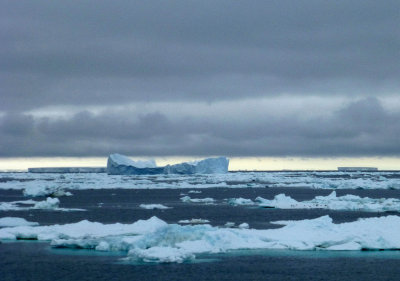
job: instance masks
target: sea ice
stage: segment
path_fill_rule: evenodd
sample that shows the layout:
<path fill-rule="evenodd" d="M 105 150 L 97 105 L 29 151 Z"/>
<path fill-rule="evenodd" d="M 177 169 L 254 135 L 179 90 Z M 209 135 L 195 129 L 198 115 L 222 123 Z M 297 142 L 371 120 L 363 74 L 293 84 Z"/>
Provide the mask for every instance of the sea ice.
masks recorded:
<path fill-rule="evenodd" d="M 33 226 L 40 225 L 36 222 L 30 222 L 24 219 L 25 218 L 11 217 L 2 217 L 4 218 L 0 218 L 0 227 L 7 227 L 26 226 Z"/>
<path fill-rule="evenodd" d="M 70 190 L 122 188 L 127 189 L 174 189 L 178 188 L 191 190 L 220 187 L 231 188 L 244 188 L 287 187 L 305 187 L 319 189 L 400 189 L 400 172 L 372 172 L 366 173 L 342 172 L 236 172 L 221 174 L 199 174 L 185 175 L 171 174 L 143 175 L 108 175 L 104 173 L 66 174 L 14 173 L 0 173 L 0 189 L 25 190 L 25 194 L 29 196 L 48 196 L 52 193 L 60 195 L 58 191 Z"/>
<path fill-rule="evenodd" d="M 250 199 L 241 198 L 241 197 L 239 198 L 233 198 L 226 200 L 229 202 L 227 203 L 234 206 L 239 205 L 253 205 L 256 203 Z"/>
<path fill-rule="evenodd" d="M 271 201 L 258 196 L 255 201 L 257 202 L 260 207 L 287 209 L 314 209 L 318 208 L 323 209 L 339 210 L 360 211 L 376 212 L 393 211 L 400 211 L 400 199 L 390 198 L 387 199 L 383 198 L 377 199 L 366 197 L 363 198 L 355 195 L 346 195 L 337 197 L 335 190 L 327 196 L 317 196 L 313 199 L 308 201 L 301 201 L 299 202 L 284 194 L 276 195 Z"/>
<path fill-rule="evenodd" d="M 0 211 L 23 211 L 37 209 L 47 210 L 60 211 L 86 211 L 85 209 L 67 208 L 59 208 L 59 204 L 60 202 L 58 198 L 54 198 L 48 197 L 46 200 L 42 201 L 37 201 L 29 199 L 29 200 L 14 201 L 8 202 L 0 202 Z"/>
<path fill-rule="evenodd" d="M 243 229 L 249 229 L 249 224 L 247 223 L 243 223 L 239 225 L 238 228 Z"/>
<path fill-rule="evenodd" d="M 210 221 L 206 219 L 197 219 L 193 218 L 190 220 L 179 220 L 178 223 L 185 224 L 202 224 L 209 223 Z"/>
<path fill-rule="evenodd" d="M 188 196 L 184 196 L 180 198 L 182 202 L 189 203 L 204 203 L 211 204 L 215 202 L 216 201 L 212 198 L 206 197 L 208 198 L 192 198 Z"/>
<path fill-rule="evenodd" d="M 169 209 L 172 207 L 168 207 L 164 205 L 160 204 L 140 204 L 140 207 L 144 209 Z"/>
<path fill-rule="evenodd" d="M 46 184 L 42 185 L 41 184 L 37 185 L 27 185 L 23 191 L 23 195 L 33 197 L 45 196 L 58 197 L 66 196 L 70 196 L 73 194 L 72 193 L 65 191 L 63 187 L 55 185 L 50 184 Z"/>
<path fill-rule="evenodd" d="M 40 201 L 36 203 L 35 204 L 33 208 L 36 209 L 55 209 L 59 207 L 59 204 L 60 202 L 58 198 L 53 198 L 49 197 L 44 201 Z"/>
<path fill-rule="evenodd" d="M 335 224 L 328 215 L 314 219 L 295 221 L 278 221 L 273 223 L 284 225 L 280 228 L 263 230 L 239 228 L 222 228 L 209 225 L 187 225 L 169 224 L 155 217 L 130 224 L 104 224 L 86 221 L 62 225 L 5 227 L 0 229 L 0 239 L 34 239 L 51 241 L 52 247 L 63 247 L 91 249 L 102 251 L 125 251 L 129 259 L 150 262 L 179 262 L 195 258 L 195 254 L 208 253 L 217 253 L 242 249 L 275 249 L 308 250 L 400 250 L 400 216 L 393 216 L 359 219 L 353 222 Z"/>

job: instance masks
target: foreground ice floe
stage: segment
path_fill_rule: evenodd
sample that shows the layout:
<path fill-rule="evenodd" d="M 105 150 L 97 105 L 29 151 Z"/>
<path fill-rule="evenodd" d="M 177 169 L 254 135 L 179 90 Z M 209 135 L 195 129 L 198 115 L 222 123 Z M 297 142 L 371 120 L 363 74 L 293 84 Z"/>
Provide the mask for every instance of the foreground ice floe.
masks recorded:
<path fill-rule="evenodd" d="M 329 216 L 324 216 L 316 219 L 296 221 L 280 221 L 274 223 L 285 225 L 281 228 L 260 230 L 253 229 L 223 228 L 207 225 L 187 225 L 169 224 L 155 217 L 130 224 L 104 224 L 86 221 L 64 225 L 7 227 L 0 229 L 0 239 L 34 239 L 51 241 L 52 247 L 64 247 L 90 249 L 102 251 L 126 251 L 128 259 L 149 262 L 179 262 L 195 258 L 195 254 L 208 253 L 218 253 L 242 249 L 280 249 L 303 250 L 360 250 L 364 249 L 377 250 L 400 250 L 400 217 L 396 216 L 363 219 L 353 222 L 334 224 Z"/>
<path fill-rule="evenodd" d="M 325 209 L 338 210 L 361 211 L 377 212 L 392 211 L 400 211 L 400 199 L 392 198 L 385 199 L 385 198 L 376 199 L 367 197 L 361 197 L 353 195 L 336 196 L 336 192 L 334 191 L 327 196 L 316 196 L 314 199 L 306 201 L 298 201 L 284 194 L 277 195 L 271 200 L 265 199 L 261 197 L 258 197 L 253 201 L 249 199 L 239 198 L 232 198 L 227 200 L 230 205 L 256 205 L 262 207 L 268 208 L 291 209 Z"/>

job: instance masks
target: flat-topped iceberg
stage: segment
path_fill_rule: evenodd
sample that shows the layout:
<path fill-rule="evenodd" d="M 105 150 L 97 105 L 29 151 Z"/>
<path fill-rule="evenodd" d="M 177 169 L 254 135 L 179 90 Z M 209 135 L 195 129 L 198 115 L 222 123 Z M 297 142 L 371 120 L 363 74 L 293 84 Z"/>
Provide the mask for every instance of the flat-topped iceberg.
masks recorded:
<path fill-rule="evenodd" d="M 164 167 L 158 167 L 154 160 L 134 161 L 126 156 L 119 154 L 111 154 L 108 159 L 107 164 L 107 173 L 111 175 L 131 175 L 174 174 L 182 174 L 186 175 L 195 174 L 209 174 L 226 173 L 228 172 L 229 160 L 225 157 L 208 158 L 203 160 L 190 162 L 186 162 L 173 165 L 168 165 Z"/>
<path fill-rule="evenodd" d="M 190 259 L 194 259 L 196 254 L 207 253 L 219 253 L 233 250 L 250 249 L 324 250 L 400 250 L 400 216 L 392 216 L 362 219 L 352 222 L 335 224 L 328 215 L 315 219 L 295 221 L 279 221 L 273 223 L 285 225 L 277 229 L 247 229 L 248 224 L 242 224 L 240 228 L 214 227 L 210 225 L 187 225 L 169 224 L 155 217 L 130 224 L 107 224 L 85 221 L 62 225 L 5 227 L 0 229 L 0 239 L 34 239 L 51 241 L 52 247 L 66 247 L 78 249 L 91 249 L 101 251 L 126 251 L 128 259 L 149 262 L 180 262 Z"/>
<path fill-rule="evenodd" d="M 107 166 L 107 174 L 112 175 L 131 175 L 154 174 L 159 174 L 163 173 L 163 167 L 157 167 L 157 166 L 154 160 L 144 160 L 134 161 L 126 156 L 120 154 L 114 153 L 116 154 L 112 154 L 108 157 Z"/>

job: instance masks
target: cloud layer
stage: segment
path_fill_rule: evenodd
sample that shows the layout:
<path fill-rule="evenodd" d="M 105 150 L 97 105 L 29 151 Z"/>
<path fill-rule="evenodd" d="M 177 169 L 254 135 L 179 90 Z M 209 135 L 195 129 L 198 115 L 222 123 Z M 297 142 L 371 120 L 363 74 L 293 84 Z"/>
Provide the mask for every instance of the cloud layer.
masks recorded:
<path fill-rule="evenodd" d="M 384 107 L 381 103 L 399 95 L 400 84 L 399 41 L 399 1 L 207 1 L 172 1 L 4 1 L 0 13 L 0 114 L 0 156 L 78 156 L 101 155 L 113 152 L 141 155 L 203 155 L 220 154 L 245 156 L 320 155 L 391 155 L 400 153 L 399 130 L 396 126 L 400 115 Z M 314 97 L 321 101 L 311 105 L 303 102 Z M 57 109 L 68 115 L 61 118 L 53 114 Z M 159 107 L 159 103 L 169 103 L 169 111 Z M 251 108 L 242 106 L 252 99 Z M 294 109 L 296 103 L 303 105 Z M 132 106 L 141 110 L 132 111 Z"/>
<path fill-rule="evenodd" d="M 238 115 L 233 111 L 226 111 L 216 115 L 206 111 L 181 114 L 176 114 L 156 112 L 143 114 L 127 111 L 102 112 L 97 115 L 84 110 L 68 118 L 51 118 L 20 114 L 7 114 L 0 120 L 1 147 L 7 147 L 0 156 L 103 156 L 116 151 L 127 154 L 140 156 L 183 155 L 276 156 L 353 156 L 400 155 L 400 147 L 398 143 L 400 136 L 400 114 L 386 111 L 376 98 L 367 98 L 349 104 L 331 114 L 319 114 L 303 118 L 300 112 L 294 112 L 290 115 L 277 116 L 260 108 L 250 108 Z"/>

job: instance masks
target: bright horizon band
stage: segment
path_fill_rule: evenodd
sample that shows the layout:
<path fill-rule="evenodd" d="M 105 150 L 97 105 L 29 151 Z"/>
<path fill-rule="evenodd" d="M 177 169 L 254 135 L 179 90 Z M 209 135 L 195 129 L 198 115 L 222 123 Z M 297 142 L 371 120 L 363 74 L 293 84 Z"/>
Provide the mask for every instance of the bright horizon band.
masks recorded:
<path fill-rule="evenodd" d="M 400 157 L 229 157 L 230 161 L 229 168 L 230 171 L 244 170 L 335 170 L 339 167 L 375 167 L 381 170 L 400 170 Z M 18 157 L 14 158 L 0 158 L 0 170 L 8 170 L 25 171 L 29 168 L 40 167 L 105 167 L 107 163 L 107 157 L 27 157 L 25 158 Z M 181 162 L 200 159 L 203 157 L 178 157 L 174 156 L 168 157 L 139 157 L 129 156 L 133 159 L 155 159 L 158 165 L 175 164 Z"/>

